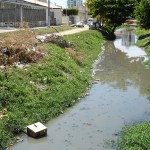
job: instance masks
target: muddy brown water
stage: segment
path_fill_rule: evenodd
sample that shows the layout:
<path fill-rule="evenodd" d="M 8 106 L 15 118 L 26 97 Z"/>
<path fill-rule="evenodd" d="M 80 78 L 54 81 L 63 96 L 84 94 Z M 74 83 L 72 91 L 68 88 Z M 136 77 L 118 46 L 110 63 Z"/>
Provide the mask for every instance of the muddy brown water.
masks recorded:
<path fill-rule="evenodd" d="M 15 150 L 113 150 L 118 149 L 114 146 L 112 147 L 117 140 L 120 132 L 122 128 L 126 125 L 130 125 L 133 123 L 150 121 L 150 102 L 148 99 L 149 94 L 146 89 L 150 87 L 150 72 L 143 63 L 148 59 L 144 50 L 139 48 L 134 45 L 137 39 L 132 31 L 126 31 L 122 29 L 116 33 L 118 37 L 114 42 L 108 41 L 104 44 L 104 51 L 100 54 L 99 59 L 95 62 L 93 72 L 93 76 L 97 83 L 93 84 L 89 91 L 89 95 L 84 98 L 78 103 L 63 114 L 56 118 L 52 120 L 46 125 L 48 128 L 48 136 L 40 139 L 34 139 L 25 135 L 21 135 L 24 141 L 17 144 L 10 149 Z"/>

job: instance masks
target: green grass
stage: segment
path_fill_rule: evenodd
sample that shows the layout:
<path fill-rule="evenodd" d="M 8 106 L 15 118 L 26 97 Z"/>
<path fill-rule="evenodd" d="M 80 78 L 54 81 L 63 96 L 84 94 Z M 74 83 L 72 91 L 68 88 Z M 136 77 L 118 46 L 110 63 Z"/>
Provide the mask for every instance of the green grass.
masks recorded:
<path fill-rule="evenodd" d="M 34 123 L 38 121 L 45 123 L 52 118 L 57 116 L 61 113 L 67 108 L 72 106 L 78 99 L 80 97 L 86 92 L 86 88 L 89 86 L 91 78 L 91 70 L 93 61 L 96 59 L 101 50 L 101 44 L 103 39 L 100 33 L 96 31 L 87 31 L 76 34 L 63 37 L 72 44 L 73 44 L 76 51 L 81 59 L 79 64 L 74 56 L 69 54 L 66 50 L 59 47 L 53 44 L 43 44 L 44 49 L 45 57 L 37 63 L 32 64 L 24 69 L 20 69 L 12 67 L 7 67 L 6 72 L 0 72 L 0 107 L 1 111 L 4 111 L 4 107 L 8 111 L 5 113 L 9 116 L 0 120 L 0 143 L 4 146 L 8 145 L 13 142 L 15 142 L 14 135 L 23 132 L 24 128 L 28 125 Z"/>
<path fill-rule="evenodd" d="M 55 26 L 57 27 L 53 27 L 47 28 L 49 27 L 41 28 L 34 29 L 32 30 L 36 35 L 40 35 L 54 33 L 61 32 L 61 31 L 75 29 L 75 27 L 67 26 Z"/>
<path fill-rule="evenodd" d="M 144 47 L 150 40 L 150 37 L 149 37 L 142 39 L 137 42 L 136 45 L 140 47 Z"/>
<path fill-rule="evenodd" d="M 143 38 L 138 40 L 136 44 L 136 45 L 140 47 L 144 47 L 145 51 L 149 57 L 150 55 L 150 44 L 148 44 L 150 41 L 150 37 L 149 33 L 150 35 L 150 30 L 147 30 L 138 28 L 138 29 L 135 30 L 135 34 L 140 37 L 142 36 L 149 35 L 149 36 Z M 150 68 L 150 61 L 149 59 L 146 63 Z"/>
<path fill-rule="evenodd" d="M 146 35 L 146 34 L 150 34 L 150 30 L 140 29 L 142 28 L 138 28 L 135 30 L 135 34 L 139 36 Z"/>
<path fill-rule="evenodd" d="M 150 123 L 146 123 L 142 124 L 134 125 L 130 127 L 125 127 L 123 130 L 122 136 L 120 140 L 119 141 L 119 149 L 122 150 L 149 150 L 150 148 L 150 133 L 149 135 L 150 129 Z"/>

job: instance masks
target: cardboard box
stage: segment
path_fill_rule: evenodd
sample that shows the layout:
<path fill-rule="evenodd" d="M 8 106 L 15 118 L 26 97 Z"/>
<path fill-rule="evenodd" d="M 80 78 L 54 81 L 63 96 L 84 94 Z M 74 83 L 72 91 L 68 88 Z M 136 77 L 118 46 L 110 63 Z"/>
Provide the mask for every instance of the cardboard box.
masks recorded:
<path fill-rule="evenodd" d="M 47 127 L 42 124 L 43 123 L 38 122 L 36 123 L 35 123 L 31 125 L 27 126 L 27 134 L 32 137 L 37 138 L 39 138 L 47 135 Z"/>

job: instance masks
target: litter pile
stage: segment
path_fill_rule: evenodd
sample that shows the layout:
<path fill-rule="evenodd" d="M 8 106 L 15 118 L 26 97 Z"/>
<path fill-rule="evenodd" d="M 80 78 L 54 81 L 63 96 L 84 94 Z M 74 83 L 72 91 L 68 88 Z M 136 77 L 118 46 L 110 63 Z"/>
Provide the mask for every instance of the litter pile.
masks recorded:
<path fill-rule="evenodd" d="M 11 33 L 7 36 L 0 39 L 0 66 L 3 67 L 1 66 L 11 65 L 17 62 L 26 63 L 33 63 L 35 62 L 43 56 L 40 50 L 38 49 L 35 36 L 34 35 L 31 30 L 23 30 L 19 32 L 17 32 L 14 34 Z"/>
<path fill-rule="evenodd" d="M 62 48 L 70 47 L 70 45 L 62 36 L 54 35 L 56 34 L 52 34 L 47 36 L 42 36 L 39 38 L 38 39 L 43 43 L 51 43 L 56 44 L 56 45 L 61 47 Z"/>

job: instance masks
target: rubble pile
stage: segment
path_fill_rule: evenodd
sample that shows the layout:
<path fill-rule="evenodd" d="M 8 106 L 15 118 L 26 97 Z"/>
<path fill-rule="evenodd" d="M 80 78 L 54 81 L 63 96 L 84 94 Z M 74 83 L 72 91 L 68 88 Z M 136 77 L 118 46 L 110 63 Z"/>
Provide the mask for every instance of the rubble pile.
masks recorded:
<path fill-rule="evenodd" d="M 54 35 L 56 34 L 52 34 L 50 35 L 45 37 L 44 42 L 45 43 L 50 43 L 48 42 L 53 43 L 61 47 L 62 48 L 70 47 L 70 45 L 62 36 Z"/>
<path fill-rule="evenodd" d="M 13 64 L 17 62 L 26 63 L 31 63 L 35 62 L 40 58 L 42 57 L 42 53 L 41 52 L 36 45 L 35 40 L 36 42 L 34 35 L 29 31 L 22 31 L 22 35 L 20 34 L 16 34 L 0 39 L 0 66 L 12 65 Z"/>

